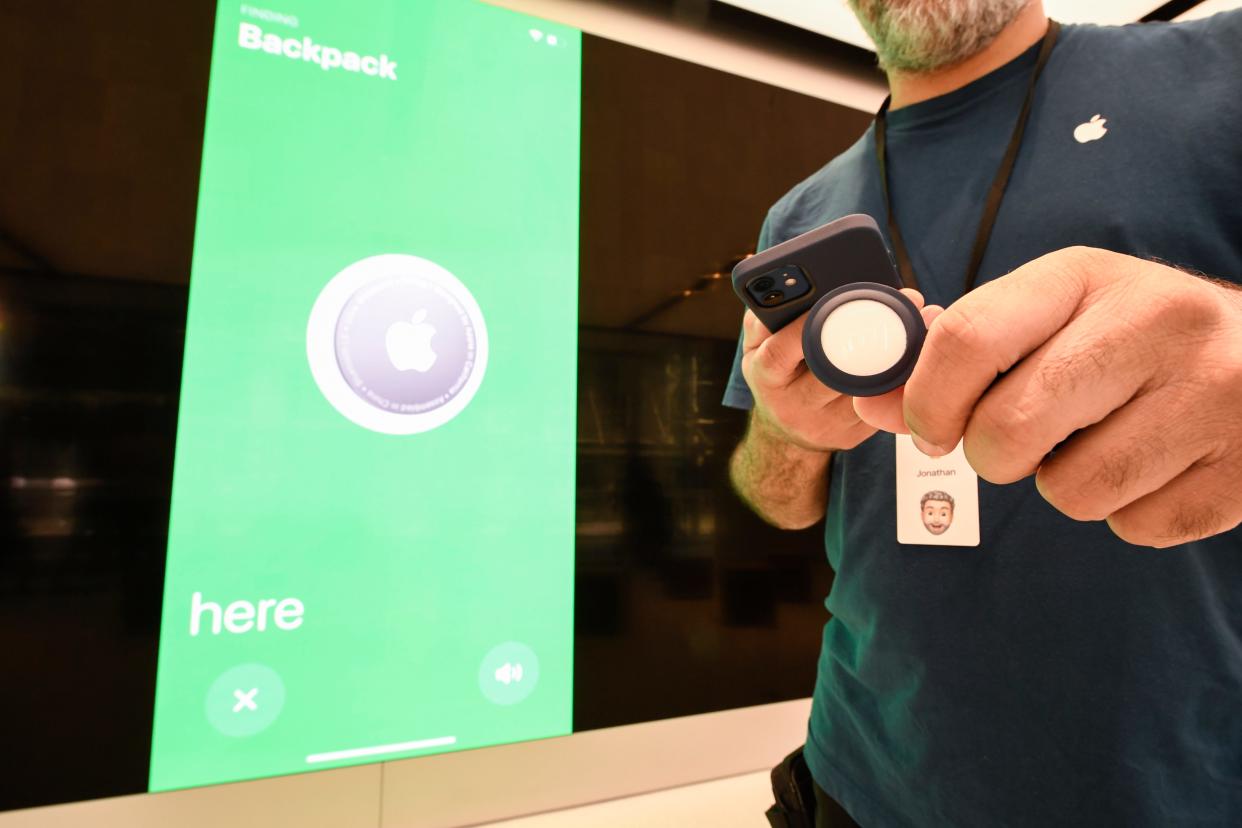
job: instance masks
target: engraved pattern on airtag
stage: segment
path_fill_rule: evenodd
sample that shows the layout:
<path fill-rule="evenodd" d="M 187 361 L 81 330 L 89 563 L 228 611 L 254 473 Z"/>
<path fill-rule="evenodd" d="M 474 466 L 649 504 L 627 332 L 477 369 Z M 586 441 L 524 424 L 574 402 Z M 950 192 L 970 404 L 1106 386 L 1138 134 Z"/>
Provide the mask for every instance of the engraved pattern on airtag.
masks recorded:
<path fill-rule="evenodd" d="M 850 374 L 861 377 L 878 375 L 892 368 L 904 355 L 908 339 L 902 320 L 894 310 L 874 300 L 860 299 L 840 306 L 833 310 L 824 321 L 820 337 L 825 356 L 836 367 Z"/>

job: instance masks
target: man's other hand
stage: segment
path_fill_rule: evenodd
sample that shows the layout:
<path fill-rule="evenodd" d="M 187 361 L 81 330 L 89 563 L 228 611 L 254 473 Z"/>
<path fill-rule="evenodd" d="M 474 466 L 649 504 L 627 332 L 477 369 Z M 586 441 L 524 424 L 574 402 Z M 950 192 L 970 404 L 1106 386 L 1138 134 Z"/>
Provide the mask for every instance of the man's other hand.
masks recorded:
<path fill-rule="evenodd" d="M 862 421 L 851 404 L 851 398 L 826 387 L 810 372 L 803 359 L 802 337 L 806 314 L 773 335 L 751 310 L 747 310 L 744 317 L 742 371 L 755 400 L 754 421 L 776 436 L 806 450 L 825 452 L 852 448 L 875 433 L 876 428 Z M 903 291 L 918 307 L 923 308 L 923 298 L 918 292 L 908 289 Z M 937 309 L 924 310 L 925 318 Z"/>
<path fill-rule="evenodd" d="M 944 311 L 932 324 L 919 362 L 905 387 L 882 397 L 856 400 L 856 410 L 866 422 L 886 430 L 911 433 L 920 449 L 934 457 L 949 452 L 963 437 L 966 457 L 981 477 L 993 483 L 1010 483 L 1035 473 L 1037 489 L 1053 507 L 1076 520 L 1105 520 L 1119 537 L 1133 544 L 1166 547 L 1230 530 L 1242 520 L 1242 291 L 1162 264 L 1097 249 L 1071 248 L 1051 253 L 969 293 Z"/>

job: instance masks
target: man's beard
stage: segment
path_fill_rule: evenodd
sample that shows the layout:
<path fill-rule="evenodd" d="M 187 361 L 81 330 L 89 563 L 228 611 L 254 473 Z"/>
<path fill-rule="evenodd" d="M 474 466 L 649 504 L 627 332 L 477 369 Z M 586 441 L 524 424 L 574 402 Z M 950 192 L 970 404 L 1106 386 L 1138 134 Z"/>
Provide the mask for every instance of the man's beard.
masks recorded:
<path fill-rule="evenodd" d="M 991 43 L 1031 0 L 849 0 L 849 4 L 865 30 L 875 43 L 881 69 L 906 72 L 926 72 L 955 64 L 977 53 Z"/>

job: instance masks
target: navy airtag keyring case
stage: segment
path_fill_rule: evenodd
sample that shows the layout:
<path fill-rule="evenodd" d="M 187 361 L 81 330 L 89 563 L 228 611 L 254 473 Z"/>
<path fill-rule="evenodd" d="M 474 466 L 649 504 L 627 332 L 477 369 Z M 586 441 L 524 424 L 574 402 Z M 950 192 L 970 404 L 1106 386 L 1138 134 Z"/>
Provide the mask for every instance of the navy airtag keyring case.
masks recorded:
<path fill-rule="evenodd" d="M 804 357 L 812 373 L 829 388 L 851 396 L 878 396 L 903 385 L 912 373 L 926 335 L 926 328 L 918 307 L 897 289 L 884 284 L 859 282 L 845 285 L 830 292 L 817 301 L 808 315 L 802 336 Z"/>
<path fill-rule="evenodd" d="M 857 214 L 838 219 L 745 259 L 732 272 L 733 289 L 772 333 L 808 312 L 803 335 L 804 358 L 812 373 L 827 386 L 850 396 L 877 396 L 903 385 L 913 370 L 927 332 L 919 309 L 899 291 L 901 283 L 876 222 L 869 215 Z"/>

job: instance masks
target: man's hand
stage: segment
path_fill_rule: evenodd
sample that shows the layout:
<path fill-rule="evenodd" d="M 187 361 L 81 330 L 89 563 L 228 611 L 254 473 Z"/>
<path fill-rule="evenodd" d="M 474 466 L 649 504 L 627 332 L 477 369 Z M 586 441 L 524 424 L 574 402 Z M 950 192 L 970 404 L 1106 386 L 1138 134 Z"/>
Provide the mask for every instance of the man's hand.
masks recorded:
<path fill-rule="evenodd" d="M 754 419 L 783 439 L 805 450 L 823 452 L 853 448 L 878 430 L 862 421 L 854 409 L 851 398 L 826 387 L 810 372 L 803 359 L 802 338 L 806 314 L 772 335 L 752 311 L 746 310 L 743 322 L 743 343 L 742 372 L 755 400 Z M 924 301 L 918 292 L 908 289 L 903 291 L 921 309 Z"/>
<path fill-rule="evenodd" d="M 964 437 L 966 457 L 981 477 L 994 483 L 1012 483 L 1035 472 L 1037 489 L 1054 508 L 1077 520 L 1106 520 L 1116 535 L 1133 544 L 1165 547 L 1230 530 L 1242 519 L 1242 291 L 1153 262 L 1097 249 L 1072 248 L 1051 253 L 975 290 L 952 305 L 932 324 L 916 369 L 904 389 L 855 403 L 865 421 L 886 430 L 912 433 L 919 448 L 936 457 L 948 452 Z"/>
<path fill-rule="evenodd" d="M 756 401 L 747 433 L 731 459 L 730 476 L 739 495 L 765 520 L 784 529 L 808 527 L 823 517 L 827 496 L 827 470 L 832 450 L 851 448 L 875 433 L 875 429 L 861 421 L 848 398 L 825 387 L 810 373 L 803 359 L 801 339 L 805 316 L 772 335 L 749 310 L 744 319 L 742 371 Z M 921 307 L 923 298 L 914 291 L 906 292 Z M 933 309 L 924 309 L 925 318 L 930 320 Z"/>

